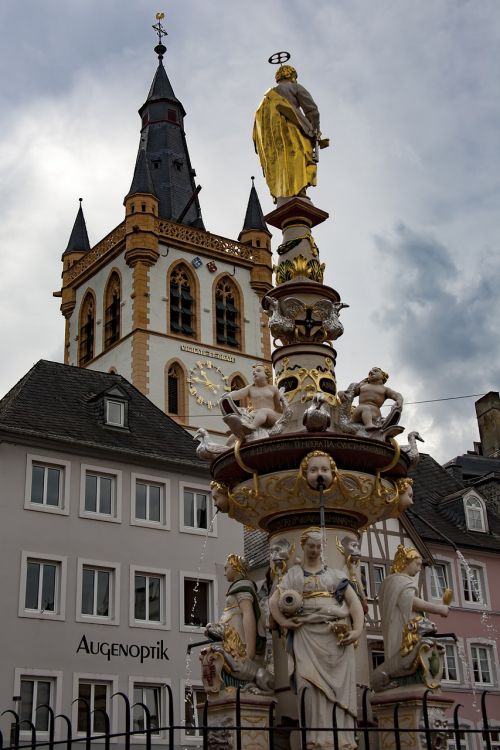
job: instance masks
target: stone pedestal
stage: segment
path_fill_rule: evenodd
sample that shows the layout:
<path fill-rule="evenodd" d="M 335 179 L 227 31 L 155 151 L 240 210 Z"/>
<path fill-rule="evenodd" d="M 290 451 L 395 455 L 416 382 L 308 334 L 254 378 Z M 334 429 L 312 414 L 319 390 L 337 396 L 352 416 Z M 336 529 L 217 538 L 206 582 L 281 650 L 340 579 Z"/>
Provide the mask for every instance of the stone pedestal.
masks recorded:
<path fill-rule="evenodd" d="M 424 695 L 426 690 L 422 685 L 386 691 L 375 695 L 371 700 L 373 715 L 377 719 L 379 729 L 387 730 L 378 733 L 379 750 L 394 750 L 399 747 L 403 750 L 426 750 L 430 747 L 434 750 L 443 750 L 446 746 L 448 721 L 445 714 L 453 705 L 453 701 L 436 692 L 428 691 L 427 704 L 428 728 L 430 741 L 427 743 L 424 713 Z M 396 723 L 395 712 L 397 706 L 397 724 L 401 730 L 415 730 L 399 732 L 399 746 L 397 743 L 395 727 Z"/>
<path fill-rule="evenodd" d="M 215 698 L 209 699 L 207 723 L 209 727 L 218 728 L 208 732 L 208 746 L 210 750 L 234 750 L 237 746 L 237 731 L 231 727 L 241 726 L 241 750 L 269 750 L 269 734 L 267 730 L 269 726 L 270 707 L 277 702 L 273 696 L 255 695 L 248 693 L 240 693 L 238 718 L 237 692 L 226 690 Z"/>

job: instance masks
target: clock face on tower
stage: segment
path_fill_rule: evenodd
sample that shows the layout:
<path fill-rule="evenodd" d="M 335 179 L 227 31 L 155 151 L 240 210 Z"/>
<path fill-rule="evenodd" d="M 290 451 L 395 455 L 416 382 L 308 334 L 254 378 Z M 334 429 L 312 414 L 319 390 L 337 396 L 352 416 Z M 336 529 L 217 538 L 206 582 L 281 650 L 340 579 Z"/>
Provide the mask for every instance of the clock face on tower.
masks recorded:
<path fill-rule="evenodd" d="M 206 406 L 210 410 L 218 405 L 218 403 L 225 394 L 231 391 L 228 377 L 223 372 L 221 368 L 210 360 L 199 361 L 190 369 L 187 380 L 190 394 L 195 397 L 197 404 Z"/>

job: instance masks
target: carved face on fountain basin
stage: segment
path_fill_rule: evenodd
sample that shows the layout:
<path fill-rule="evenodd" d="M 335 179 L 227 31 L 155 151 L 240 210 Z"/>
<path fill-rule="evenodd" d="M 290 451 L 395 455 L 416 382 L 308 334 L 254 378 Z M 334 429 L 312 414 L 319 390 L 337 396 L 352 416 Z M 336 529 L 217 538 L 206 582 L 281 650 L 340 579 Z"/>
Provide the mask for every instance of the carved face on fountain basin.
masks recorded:
<path fill-rule="evenodd" d="M 332 485 L 333 477 L 330 457 L 325 455 L 320 455 L 318 456 L 313 456 L 308 460 L 306 472 L 306 480 L 310 487 L 314 489 L 318 489 L 318 481 L 321 477 L 323 480 L 323 487 L 328 488 Z"/>

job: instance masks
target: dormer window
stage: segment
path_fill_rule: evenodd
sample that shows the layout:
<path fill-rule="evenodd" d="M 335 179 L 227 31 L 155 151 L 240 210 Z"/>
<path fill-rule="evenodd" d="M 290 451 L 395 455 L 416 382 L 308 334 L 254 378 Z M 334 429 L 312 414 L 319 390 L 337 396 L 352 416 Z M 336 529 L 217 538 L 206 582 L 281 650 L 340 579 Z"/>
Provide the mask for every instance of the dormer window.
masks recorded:
<path fill-rule="evenodd" d="M 476 494 L 469 494 L 464 499 L 464 504 L 467 529 L 471 531 L 487 533 L 488 532 L 486 511 L 484 503 Z"/>
<path fill-rule="evenodd" d="M 120 400 L 108 398 L 105 399 L 105 416 L 106 424 L 113 426 L 122 427 L 126 427 L 126 403 Z"/>

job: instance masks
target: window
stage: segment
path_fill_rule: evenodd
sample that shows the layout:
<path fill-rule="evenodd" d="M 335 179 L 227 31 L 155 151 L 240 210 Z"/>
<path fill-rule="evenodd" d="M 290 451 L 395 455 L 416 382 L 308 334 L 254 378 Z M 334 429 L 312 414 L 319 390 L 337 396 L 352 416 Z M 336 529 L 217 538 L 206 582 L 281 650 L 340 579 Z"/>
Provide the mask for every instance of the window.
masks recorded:
<path fill-rule="evenodd" d="M 161 706 L 161 685 L 156 685 L 134 684 L 133 693 L 133 704 L 142 703 L 147 707 L 150 713 L 150 726 L 152 734 L 159 735 L 160 733 L 159 729 L 162 725 Z M 133 731 L 142 731 L 147 729 L 146 714 L 142 706 L 135 705 L 133 711 Z"/>
<path fill-rule="evenodd" d="M 465 602 L 477 604 L 485 603 L 485 591 L 484 570 L 482 566 L 461 563 L 461 569 L 463 592 Z"/>
<path fill-rule="evenodd" d="M 382 581 L 386 578 L 386 573 L 385 566 L 381 565 L 373 565 L 374 586 L 375 594 L 378 595 Z"/>
<path fill-rule="evenodd" d="M 132 473 L 132 503 L 131 524 L 166 529 L 170 529 L 170 507 L 168 499 L 169 493 L 169 481 L 162 478 Z"/>
<path fill-rule="evenodd" d="M 213 576 L 184 573 L 181 572 L 181 612 L 182 619 L 181 626 L 181 630 L 192 630 L 192 628 L 202 628 L 213 619 L 213 615 L 216 610 L 214 599 L 215 577 Z"/>
<path fill-rule="evenodd" d="M 471 746 L 471 736 L 468 732 L 469 726 L 464 724 L 460 724 L 459 737 L 459 744 L 457 745 L 456 737 L 455 732 L 451 726 L 450 729 L 450 733 L 451 737 L 447 741 L 446 750 L 470 750 Z"/>
<path fill-rule="evenodd" d="M 48 732 L 50 728 L 50 713 L 45 706 L 50 706 L 56 715 L 61 711 L 61 703 L 60 686 L 62 679 L 62 671 L 32 669 L 28 670 L 20 668 L 15 668 L 13 696 L 19 696 L 20 700 L 16 710 L 20 713 L 20 721 L 31 722 L 39 733 Z M 30 726 L 26 723 L 20 727 L 21 732 L 31 735 Z"/>
<path fill-rule="evenodd" d="M 115 270 L 110 276 L 105 293 L 104 332 L 104 349 L 107 349 L 119 340 L 120 336 L 120 312 L 121 308 L 120 291 L 120 277 Z"/>
<path fill-rule="evenodd" d="M 76 602 L 76 621 L 81 622 L 87 622 L 91 621 L 109 625 L 119 625 L 119 592 L 120 568 L 119 564 L 78 558 L 78 564 Z"/>
<path fill-rule="evenodd" d="M 372 666 L 372 670 L 374 670 L 383 663 L 385 658 L 383 650 L 378 650 L 372 649 L 370 652 Z"/>
<path fill-rule="evenodd" d="M 239 332 L 240 328 L 238 324 L 240 304 L 239 295 L 234 283 L 229 278 L 225 276 L 218 281 L 215 291 L 215 310 L 216 340 L 217 344 L 225 345 L 235 348 L 239 348 L 240 344 L 239 337 Z"/>
<path fill-rule="evenodd" d="M 167 397 L 167 410 L 169 414 L 179 415 L 180 395 L 181 382 L 180 384 L 181 373 L 179 365 L 173 363 L 168 370 Z"/>
<path fill-rule="evenodd" d="M 194 283 L 190 272 L 188 268 L 184 263 L 180 263 L 171 271 L 169 284 L 170 304 L 170 332 L 190 337 L 195 337 L 195 300 L 192 294 Z"/>
<path fill-rule="evenodd" d="M 476 495 L 468 495 L 464 500 L 465 511 L 467 528 L 472 531 L 487 532 L 486 514 L 483 502 Z"/>
<path fill-rule="evenodd" d="M 121 472 L 88 465 L 82 465 L 82 477 L 80 507 L 80 516 L 115 522 L 121 521 Z"/>
<path fill-rule="evenodd" d="M 444 563 L 437 563 L 429 569 L 430 583 L 431 597 L 437 599 L 441 599 L 445 590 L 450 587 L 450 578 L 448 565 Z"/>
<path fill-rule="evenodd" d="M 216 523 L 214 518 L 213 507 L 210 490 L 202 485 L 190 485 L 179 483 L 179 490 L 181 506 L 180 509 L 180 517 L 181 521 L 180 530 L 193 533 L 203 534 L 216 535 Z"/>
<path fill-rule="evenodd" d="M 66 573 L 66 558 L 60 558 L 50 555 L 35 553 L 22 552 L 21 563 L 21 576 L 19 610 L 18 614 L 22 617 L 46 617 L 50 619 L 64 619 L 64 608 Z"/>
<path fill-rule="evenodd" d="M 93 293 L 88 291 L 83 301 L 80 309 L 79 324 L 78 357 L 78 365 L 83 366 L 94 357 L 95 351 L 94 345 L 95 333 L 95 301 Z"/>
<path fill-rule="evenodd" d="M 106 399 L 106 423 L 113 426 L 119 426 L 121 427 L 125 426 L 125 408 L 126 406 L 124 402 L 111 399 Z"/>
<path fill-rule="evenodd" d="M 360 574 L 358 578 L 363 586 L 363 589 L 367 598 L 371 598 L 370 588 L 369 584 L 370 584 L 369 568 L 367 562 L 360 562 L 359 567 Z"/>
<path fill-rule="evenodd" d="M 206 695 L 200 684 L 184 684 L 184 693 L 180 695 L 183 700 L 183 704 L 181 708 L 184 718 L 184 738 L 194 737 L 202 735 L 202 729 L 198 728 L 203 726 L 203 720 L 204 706 L 206 699 Z"/>
<path fill-rule="evenodd" d="M 69 514 L 69 493 L 70 461 L 55 461 L 51 458 L 27 454 L 26 482 L 25 487 L 25 508 L 31 510 L 38 510 L 56 513 Z"/>
<path fill-rule="evenodd" d="M 90 712 L 90 727 L 91 733 L 103 733 L 106 731 L 105 712 L 109 717 L 110 691 L 110 683 L 91 680 L 80 680 L 78 686 L 78 710 L 77 731 L 84 734 L 87 730 L 88 713 Z"/>
<path fill-rule="evenodd" d="M 49 713 L 48 706 L 53 707 L 53 683 L 51 679 L 37 678 L 22 678 L 20 682 L 20 695 L 21 699 L 20 708 L 20 717 L 21 721 L 29 721 L 34 725 L 37 731 L 46 732 L 49 730 Z M 23 728 L 28 730 L 28 724 L 25 724 Z"/>
<path fill-rule="evenodd" d="M 500 731 L 497 729 L 491 728 L 489 738 L 490 738 L 490 744 L 491 750 L 500 750 Z M 487 750 L 488 747 L 486 741 L 484 741 L 483 746 L 484 750 Z M 490 726 L 491 727 L 491 723 Z"/>
<path fill-rule="evenodd" d="M 493 685 L 493 648 L 489 645 L 471 645 L 471 655 L 474 683 L 477 685 Z"/>
<path fill-rule="evenodd" d="M 451 682 L 459 682 L 460 680 L 458 666 L 457 648 L 455 644 L 449 643 L 445 643 L 444 646 L 445 650 L 444 657 L 444 667 L 442 679 Z"/>
<path fill-rule="evenodd" d="M 156 569 L 143 569 L 137 566 L 131 566 L 130 619 L 130 626 L 166 629 L 170 628 L 169 612 L 170 582 L 169 571 Z"/>

